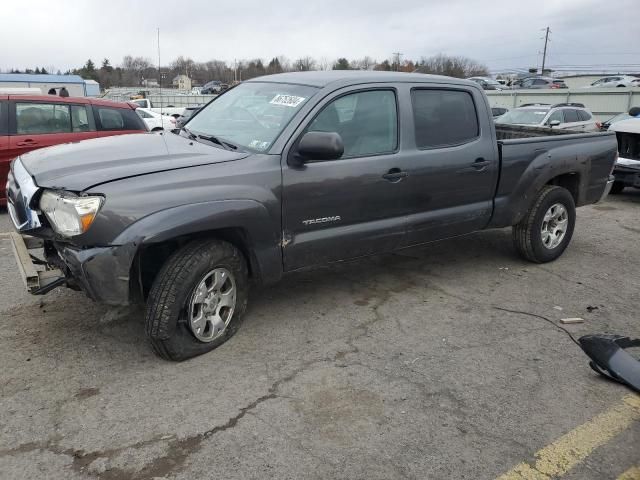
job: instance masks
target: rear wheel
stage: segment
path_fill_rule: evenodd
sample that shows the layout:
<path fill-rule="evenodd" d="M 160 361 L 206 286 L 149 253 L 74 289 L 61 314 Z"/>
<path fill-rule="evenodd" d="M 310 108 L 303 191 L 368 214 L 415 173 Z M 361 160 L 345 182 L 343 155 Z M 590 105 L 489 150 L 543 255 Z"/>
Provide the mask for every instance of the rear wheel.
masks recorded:
<path fill-rule="evenodd" d="M 548 185 L 544 187 L 539 193 L 534 203 L 520 223 L 513 227 L 513 240 L 518 253 L 527 260 L 538 263 L 543 263 L 555 260 L 564 252 L 571 239 L 575 224 L 575 202 L 569 191 L 561 187 Z"/>
<path fill-rule="evenodd" d="M 178 361 L 193 357 L 212 350 L 226 341 L 237 331 L 247 304 L 249 283 L 246 263 L 244 257 L 233 245 L 222 241 L 203 240 L 189 243 L 172 255 L 159 272 L 152 286 L 147 303 L 145 319 L 147 335 L 155 352 L 164 359 Z"/>
<path fill-rule="evenodd" d="M 625 186 L 626 185 L 622 182 L 618 181 L 614 181 L 610 191 L 610 194 L 619 194 L 624 190 Z"/>

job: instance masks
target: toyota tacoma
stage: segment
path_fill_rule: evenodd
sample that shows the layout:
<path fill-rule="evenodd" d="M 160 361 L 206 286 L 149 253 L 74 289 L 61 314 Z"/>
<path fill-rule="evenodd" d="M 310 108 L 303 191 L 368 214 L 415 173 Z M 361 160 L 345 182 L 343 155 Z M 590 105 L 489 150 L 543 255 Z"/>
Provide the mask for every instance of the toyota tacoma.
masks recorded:
<path fill-rule="evenodd" d="M 32 294 L 42 294 L 60 286 L 81 290 L 93 300 L 113 305 L 145 303 L 146 332 L 157 355 L 179 361 L 211 350 L 235 334 L 247 305 L 250 285 L 273 283 L 290 272 L 432 242 L 488 228 L 513 227 L 514 248 L 529 262 L 549 262 L 559 257 L 571 241 L 578 207 L 600 201 L 610 190 L 617 149 L 615 133 L 588 133 L 510 126 L 495 126 L 487 98 L 476 82 L 439 76 L 386 72 L 331 71 L 287 73 L 251 79 L 225 92 L 193 115 L 182 129 L 157 135 L 139 134 L 90 140 L 35 151 L 14 159 L 8 181 L 9 211 L 17 231 L 11 237 L 22 276 Z"/>

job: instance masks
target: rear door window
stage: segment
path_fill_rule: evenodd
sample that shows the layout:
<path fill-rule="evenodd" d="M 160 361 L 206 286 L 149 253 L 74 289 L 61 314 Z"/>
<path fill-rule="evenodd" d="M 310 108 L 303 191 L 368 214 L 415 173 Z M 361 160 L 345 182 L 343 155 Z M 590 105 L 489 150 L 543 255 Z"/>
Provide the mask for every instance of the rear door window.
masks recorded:
<path fill-rule="evenodd" d="M 466 143 L 473 140 L 479 136 L 479 127 L 475 105 L 471 94 L 465 91 L 436 89 L 414 89 L 411 93 L 414 119 L 416 146 L 421 149 L 441 147 Z"/>
<path fill-rule="evenodd" d="M 16 102 L 16 131 L 17 135 L 32 134 L 67 133 L 72 131 L 71 124 L 70 107 L 66 104 L 23 102 Z"/>
<path fill-rule="evenodd" d="M 583 110 L 577 110 L 577 113 L 580 121 L 588 121 L 592 119 L 591 115 L 587 112 Z"/>
<path fill-rule="evenodd" d="M 565 123 L 569 123 L 578 122 L 580 121 L 578 117 L 577 111 L 574 109 L 565 109 L 564 111 Z"/>
<path fill-rule="evenodd" d="M 94 110 L 96 114 L 98 126 L 100 130 L 106 130 L 110 131 L 119 130 L 146 130 L 142 120 L 132 109 L 114 108 L 102 106 L 94 106 Z"/>

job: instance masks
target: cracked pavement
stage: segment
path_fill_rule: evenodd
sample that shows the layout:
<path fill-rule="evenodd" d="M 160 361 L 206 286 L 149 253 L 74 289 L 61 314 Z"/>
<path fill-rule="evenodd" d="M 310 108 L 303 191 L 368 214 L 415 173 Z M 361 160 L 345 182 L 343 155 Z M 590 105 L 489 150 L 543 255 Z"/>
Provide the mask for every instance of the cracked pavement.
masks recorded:
<path fill-rule="evenodd" d="M 512 249 L 510 230 L 488 231 L 404 251 L 290 276 L 274 287 L 252 291 L 244 325 L 230 341 L 208 354 L 176 365 L 156 358 L 145 341 L 141 310 L 95 305 L 81 294 L 59 289 L 44 297 L 29 297 L 23 290 L 7 238 L 0 236 L 0 323 L 0 479 L 59 479 L 330 478 L 334 479 L 445 478 L 491 479 L 532 457 L 537 450 L 619 401 L 628 391 L 593 374 L 584 355 L 563 332 L 541 319 L 500 309 L 516 310 L 544 316 L 556 322 L 562 317 L 583 317 L 586 323 L 566 326 L 575 335 L 603 332 L 640 336 L 637 307 L 640 296 L 640 258 L 637 247 L 640 219 L 640 191 L 628 191 L 599 205 L 579 209 L 574 239 L 564 256 L 552 264 L 536 265 L 520 260 Z M 640 424 L 636 422 L 571 472 L 571 478 L 610 479 L 640 462 Z M 0 231 L 10 231 L 6 213 L 1 214 Z"/>

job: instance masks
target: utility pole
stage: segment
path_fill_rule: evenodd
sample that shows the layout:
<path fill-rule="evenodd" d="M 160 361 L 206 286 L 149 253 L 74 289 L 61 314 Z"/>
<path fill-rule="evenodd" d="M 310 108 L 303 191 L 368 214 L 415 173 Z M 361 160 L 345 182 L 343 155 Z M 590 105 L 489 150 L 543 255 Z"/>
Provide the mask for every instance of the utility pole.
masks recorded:
<path fill-rule="evenodd" d="M 404 55 L 400 52 L 395 52 L 393 53 L 394 59 L 394 63 L 396 67 L 395 70 L 398 71 L 400 70 L 400 64 L 401 56 Z"/>
<path fill-rule="evenodd" d="M 159 88 L 159 92 L 160 98 L 162 95 L 162 78 L 161 67 L 160 44 L 160 30 L 158 26 L 157 33 L 158 55 L 158 76 Z M 160 110 L 161 116 L 163 113 L 163 102 L 161 97 L 160 104 Z"/>
<path fill-rule="evenodd" d="M 550 30 L 548 26 L 547 26 L 545 30 L 545 39 L 543 55 L 541 73 L 541 75 L 544 75 L 545 65 L 546 61 L 547 47 L 549 36 Z"/>

